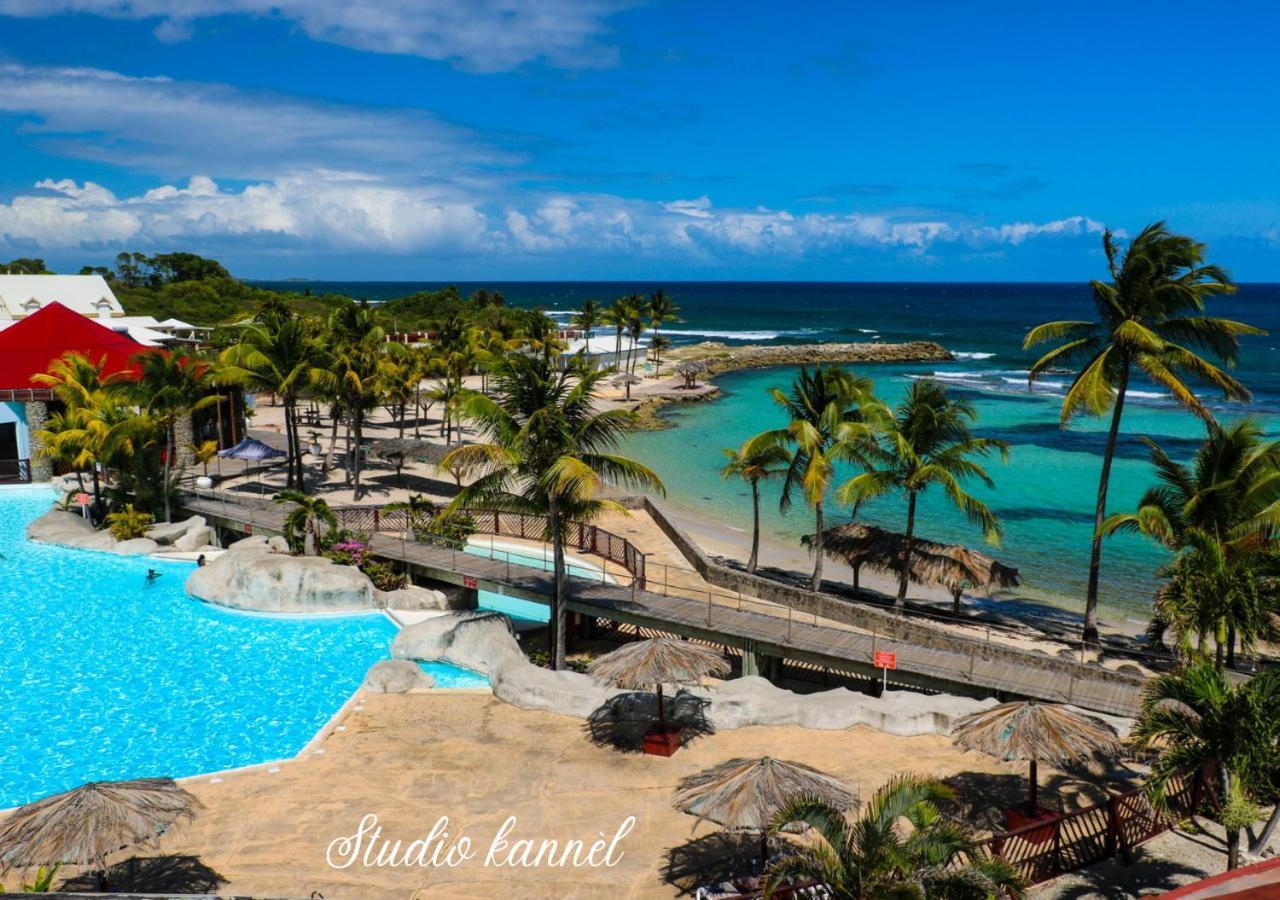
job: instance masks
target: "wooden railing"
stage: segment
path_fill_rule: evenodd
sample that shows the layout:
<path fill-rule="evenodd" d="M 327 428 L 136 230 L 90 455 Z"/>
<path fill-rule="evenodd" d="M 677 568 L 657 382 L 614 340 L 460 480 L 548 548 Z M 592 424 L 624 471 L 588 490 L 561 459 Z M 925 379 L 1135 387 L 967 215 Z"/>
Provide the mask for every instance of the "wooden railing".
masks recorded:
<path fill-rule="evenodd" d="M 20 483 L 21 484 L 30 483 L 31 479 L 30 459 L 5 459 L 0 461 L 0 484 Z"/>
<path fill-rule="evenodd" d="M 599 556 L 624 568 L 634 579 L 638 589 L 645 589 L 645 554 L 626 538 L 588 523 L 571 522 L 568 529 L 568 543 L 575 550 Z M 457 514 L 468 516 L 474 521 L 478 533 L 540 541 L 548 540 L 547 518 L 542 516 L 484 510 L 462 510 Z M 333 509 L 341 526 L 350 530 L 368 533 L 385 532 L 413 533 L 413 524 L 410 512 L 403 508 L 391 509 L 368 506 L 354 506 Z"/>

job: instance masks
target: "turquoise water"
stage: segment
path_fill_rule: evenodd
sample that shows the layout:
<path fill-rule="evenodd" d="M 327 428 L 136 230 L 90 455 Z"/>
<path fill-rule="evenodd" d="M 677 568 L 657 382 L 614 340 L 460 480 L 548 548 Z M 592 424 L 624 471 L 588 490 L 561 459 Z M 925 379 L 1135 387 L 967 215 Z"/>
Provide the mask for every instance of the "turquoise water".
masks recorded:
<path fill-rule="evenodd" d="M 181 777 L 294 756 L 359 686 L 370 664 L 387 657 L 396 627 L 382 614 L 316 618 L 251 616 L 224 610 L 188 598 L 182 587 L 192 565 L 26 543 L 25 525 L 50 507 L 48 489 L 0 490 L 0 680 L 0 808 L 16 805 L 93 780 L 157 776 Z M 482 675 L 431 662 L 423 666 L 442 687 L 488 684 Z M 155 582 L 145 580 L 148 567 L 163 573 Z"/>
<path fill-rule="evenodd" d="M 550 620 L 550 608 L 546 604 L 510 597 L 487 591 L 479 591 L 478 608 L 504 613 L 514 619 L 534 623 L 547 624 Z M 465 552 L 493 559 L 507 559 L 512 563 L 550 571 L 553 566 L 549 548 L 545 555 L 529 551 L 521 552 L 474 543 L 467 546 Z M 569 556 L 567 570 L 571 576 L 598 581 L 603 577 L 599 566 Z M 613 577 L 603 576 L 606 581 L 613 583 Z"/>
<path fill-rule="evenodd" d="M 1002 546 L 990 552 L 1020 570 L 1027 584 L 1020 594 L 1075 608 L 1085 588 L 1093 508 L 1106 422 L 1084 418 L 1064 432 L 1058 425 L 1060 397 L 1055 386 L 1031 395 L 1025 389 L 1025 376 L 975 368 L 973 360 L 947 364 L 858 366 L 857 371 L 874 379 L 877 394 L 896 403 L 912 379 L 928 375 L 945 381 L 975 404 L 980 416 L 975 431 L 1011 442 L 1009 462 L 991 458 L 986 466 L 996 489 L 973 483 L 969 487 L 998 513 L 1005 529 Z M 721 481 L 722 448 L 733 446 L 765 428 L 779 426 L 785 421 L 766 389 L 787 386 L 796 371 L 790 367 L 729 374 L 716 380 L 726 395 L 715 402 L 672 406 L 665 414 L 678 428 L 629 436 L 624 451 L 655 467 L 664 479 L 671 505 L 704 515 L 707 502 L 715 504 L 720 523 L 749 534 L 751 509 L 749 488 L 742 483 Z M 1149 402 L 1127 406 L 1109 497 L 1110 509 L 1132 509 L 1152 479 L 1148 451 L 1136 436 L 1149 435 L 1181 459 L 1190 454 L 1201 435 L 1197 421 L 1169 406 Z M 1115 615 L 1144 619 L 1156 582 L 1154 571 L 1165 559 L 1164 551 L 1136 536 L 1116 536 L 1105 543 L 1101 603 Z M 934 489 L 922 499 L 918 529 L 924 537 L 982 547 L 982 536 Z M 798 503 L 785 516 L 778 510 L 779 483 L 762 486 L 762 527 L 770 536 L 792 543 L 813 530 L 812 512 Z M 865 506 L 860 519 L 900 531 L 905 525 L 905 499 L 890 495 Z M 828 523 L 848 515 L 833 503 L 828 506 Z M 837 578 L 848 569 L 828 569 L 828 578 Z"/>

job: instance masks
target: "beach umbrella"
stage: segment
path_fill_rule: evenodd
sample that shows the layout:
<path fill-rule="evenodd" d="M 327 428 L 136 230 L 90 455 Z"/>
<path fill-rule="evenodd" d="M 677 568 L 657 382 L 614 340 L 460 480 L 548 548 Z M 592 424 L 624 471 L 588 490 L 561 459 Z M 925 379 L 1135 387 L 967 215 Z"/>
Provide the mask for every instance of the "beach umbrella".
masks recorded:
<path fill-rule="evenodd" d="M 1100 719 L 1079 712 L 1066 706 L 1035 701 L 1014 701 L 968 715 L 959 721 L 953 730 L 952 737 L 956 744 L 965 749 L 977 750 L 1004 761 L 1029 761 L 1029 807 L 1033 816 L 1037 807 L 1038 759 L 1062 764 L 1080 760 L 1096 755 L 1117 756 L 1123 747 L 1115 728 Z"/>
<path fill-rule="evenodd" d="M 656 687 L 660 732 L 667 734 L 663 693 L 664 685 L 680 686 L 700 683 L 706 676 L 723 676 L 730 673 L 730 665 L 718 651 L 693 642 L 667 638 L 655 638 L 627 644 L 593 661 L 587 672 L 598 680 L 626 690 L 648 690 Z"/>
<path fill-rule="evenodd" d="M 219 457 L 247 461 L 261 461 L 269 459 L 285 457 L 287 452 L 273 447 L 263 442 L 253 438 L 245 438 L 234 446 L 217 452 Z"/>
<path fill-rule="evenodd" d="M 391 438 L 377 441 L 370 445 L 370 452 L 378 458 L 393 460 L 411 457 L 424 459 L 436 466 L 456 447 L 446 446 L 435 442 L 414 438 Z"/>
<path fill-rule="evenodd" d="M 631 400 L 631 386 L 642 383 L 642 379 L 640 377 L 630 373 L 622 373 L 611 380 L 615 387 L 625 387 L 627 400 Z"/>
<path fill-rule="evenodd" d="M 806 765 L 765 756 L 761 758 L 734 758 L 679 781 L 673 800 L 674 807 L 678 810 L 718 824 L 729 831 L 757 833 L 761 835 L 761 863 L 762 869 L 768 853 L 767 836 L 775 815 L 789 803 L 804 797 L 814 797 L 845 813 L 857 805 L 857 798 L 853 791 L 841 780 Z"/>
<path fill-rule="evenodd" d="M 684 379 L 686 389 L 691 389 L 695 387 L 698 376 L 702 374 L 708 370 L 708 364 L 703 360 L 699 359 L 683 361 L 675 367 L 674 371 Z"/>
<path fill-rule="evenodd" d="M 1021 583 L 1018 570 L 1003 564 L 986 554 L 960 545 L 944 544 L 913 536 L 910 579 L 918 584 L 942 586 L 951 592 L 958 612 L 960 596 L 966 588 L 992 591 L 1017 587 Z M 905 535 L 862 523 L 846 523 L 823 531 L 823 547 L 826 554 L 853 567 L 856 587 L 858 570 L 864 566 L 896 574 L 900 573 Z M 814 535 L 806 535 L 800 540 L 812 550 Z"/>
<path fill-rule="evenodd" d="M 0 823 L 0 870 L 61 864 L 88 867 L 97 873 L 99 885 L 103 885 L 108 855 L 143 844 L 157 844 L 160 837 L 177 824 L 194 818 L 195 812 L 203 807 L 197 799 L 170 778 L 146 778 L 119 782 L 95 782 L 21 806 Z"/>

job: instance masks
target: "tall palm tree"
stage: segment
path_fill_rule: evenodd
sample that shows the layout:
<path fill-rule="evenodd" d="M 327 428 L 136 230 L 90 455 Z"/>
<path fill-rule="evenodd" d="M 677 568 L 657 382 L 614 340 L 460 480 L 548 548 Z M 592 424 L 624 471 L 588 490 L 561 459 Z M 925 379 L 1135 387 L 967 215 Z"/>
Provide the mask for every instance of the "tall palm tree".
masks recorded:
<path fill-rule="evenodd" d="M 105 356 L 95 362 L 82 354 L 71 351 L 51 363 L 47 371 L 33 376 L 33 381 L 51 389 L 64 406 L 64 414 L 51 416 L 40 437 L 51 452 L 75 468 L 78 478 L 83 468 L 90 467 L 92 475 L 95 514 L 100 511 L 101 501 L 99 470 L 104 461 L 103 452 L 104 430 L 92 427 L 96 420 L 94 409 L 106 401 L 106 393 L 124 381 L 124 372 L 104 376 Z"/>
<path fill-rule="evenodd" d="M 723 452 L 729 460 L 721 470 L 723 480 L 738 477 L 750 486 L 753 506 L 753 526 L 751 550 L 747 566 L 748 573 L 754 573 L 757 569 L 760 535 L 760 482 L 784 475 L 791 460 L 788 450 L 776 442 L 747 440 L 738 448 L 725 448 Z"/>
<path fill-rule="evenodd" d="M 330 317 L 327 328 L 332 340 L 319 365 L 311 371 L 311 378 L 325 394 L 341 398 L 341 406 L 347 417 L 347 475 L 353 486 L 356 500 L 362 496 L 361 482 L 363 429 L 366 413 L 376 407 L 381 392 L 379 364 L 389 349 L 384 330 L 376 324 L 371 310 L 366 304 L 349 304 L 336 310 Z"/>
<path fill-rule="evenodd" d="M 297 409 L 300 396 L 310 383 L 312 374 L 320 361 L 320 345 L 304 321 L 296 316 L 269 310 L 259 314 L 257 321 L 241 326 L 238 342 L 222 352 L 219 358 L 224 375 L 252 391 L 269 393 L 280 396 L 284 414 L 287 449 L 287 488 L 305 492 L 301 442 L 298 432 Z"/>
<path fill-rule="evenodd" d="M 621 353 L 623 332 L 627 329 L 631 316 L 632 296 L 616 297 L 607 308 L 601 313 L 601 323 L 614 328 L 615 332 L 615 343 L 614 368 L 622 372 Z"/>
<path fill-rule="evenodd" d="M 640 357 L 638 351 L 639 347 L 638 343 L 648 326 L 648 316 L 647 301 L 643 295 L 632 295 L 629 299 L 626 321 L 626 332 L 629 338 L 627 371 L 633 374 L 636 362 Z"/>
<path fill-rule="evenodd" d="M 162 472 L 163 505 L 165 521 L 171 521 L 171 495 L 177 449 L 176 428 L 179 420 L 188 419 L 196 412 L 220 402 L 221 396 L 212 393 L 216 376 L 210 363 L 192 356 L 184 356 L 155 348 L 138 354 L 133 358 L 140 370 L 138 381 L 133 387 L 136 399 L 145 414 L 155 422 L 164 434 L 164 454 Z"/>
<path fill-rule="evenodd" d="M 1154 750 L 1157 755 L 1145 784 L 1148 795 L 1156 809 L 1167 808 L 1168 790 L 1174 776 L 1210 770 L 1218 780 L 1222 818 L 1227 832 L 1229 870 L 1238 866 L 1241 818 L 1249 819 L 1248 802 L 1267 788 L 1277 768 L 1277 741 L 1280 736 L 1280 675 L 1273 671 L 1234 685 L 1222 671 L 1206 660 L 1174 673 L 1160 675 L 1147 683 L 1141 712 L 1131 732 L 1131 741 L 1139 751 Z"/>
<path fill-rule="evenodd" d="M 609 482 L 663 491 L 658 475 L 638 462 L 612 452 L 630 419 L 625 409 L 595 413 L 594 404 L 604 370 L 588 370 L 582 363 L 560 372 L 545 358 L 512 354 L 494 376 L 493 397 L 469 391 L 464 404 L 465 415 L 479 428 L 483 441 L 451 451 L 442 462 L 443 468 L 478 476 L 457 495 L 447 510 L 449 514 L 466 507 L 539 515 L 547 517 L 547 538 L 553 545 L 554 584 L 551 611 L 551 648 L 554 668 L 564 669 L 567 583 L 564 548 L 568 526 L 574 521 L 589 521 L 607 511 L 621 509 L 615 502 L 598 498 L 599 491 Z"/>
<path fill-rule="evenodd" d="M 1080 366 L 1062 402 L 1060 421 L 1064 426 L 1078 414 L 1111 415 L 1097 492 L 1083 633 L 1084 641 L 1097 642 L 1097 611 L 1103 531 L 1110 472 L 1129 382 L 1135 368 L 1185 408 L 1208 422 L 1212 414 L 1192 390 L 1188 381 L 1199 381 L 1221 390 L 1227 399 L 1248 400 L 1250 393 L 1242 384 L 1196 351 L 1203 349 L 1229 367 L 1235 363 L 1241 335 L 1263 334 L 1260 329 L 1235 321 L 1204 315 L 1207 299 L 1236 289 L 1225 270 L 1205 262 L 1205 245 L 1168 231 L 1163 221 L 1145 227 L 1123 251 L 1110 229 L 1102 237 L 1111 280 L 1090 282 L 1098 321 L 1055 321 L 1032 328 L 1023 342 L 1026 348 L 1050 341 L 1063 342 L 1040 358 L 1030 369 L 1029 378 L 1032 382 L 1056 367 Z"/>
<path fill-rule="evenodd" d="M 875 465 L 846 482 L 839 491 L 840 502 L 855 505 L 898 489 L 907 496 L 907 516 L 896 605 L 900 610 L 905 604 L 908 585 L 918 497 L 932 485 L 939 485 L 948 499 L 983 531 L 989 542 L 998 542 L 1002 530 L 996 516 L 986 505 L 963 489 L 963 482 L 974 477 L 991 487 L 993 483 L 984 468 L 972 458 L 997 453 L 1007 459 L 1008 444 L 1001 440 L 973 436 L 968 426 L 977 416 L 975 408 L 966 400 L 949 397 L 943 384 L 928 379 L 914 380 L 892 416 L 883 423 L 883 448 L 870 455 Z"/>
<path fill-rule="evenodd" d="M 574 313 L 571 320 L 573 324 L 583 329 L 585 338 L 590 338 L 592 330 L 597 326 L 602 324 L 603 308 L 598 300 L 589 298 L 583 300 L 578 311 Z"/>
<path fill-rule="evenodd" d="M 285 515 L 283 523 L 284 536 L 291 546 L 296 548 L 300 534 L 302 537 L 302 548 L 305 556 L 316 556 L 318 552 L 321 523 L 330 531 L 338 527 L 337 518 L 324 499 L 310 497 L 299 491 L 287 489 L 278 493 L 272 500 L 277 504 L 292 504 L 293 508 Z"/>
<path fill-rule="evenodd" d="M 1189 465 L 1174 462 L 1158 444 L 1145 437 L 1160 484 L 1147 490 L 1134 513 L 1113 514 L 1103 523 L 1104 536 L 1124 531 L 1138 532 L 1180 555 L 1168 569 L 1171 578 L 1157 600 L 1157 617 L 1164 613 L 1164 624 L 1190 626 L 1178 628 L 1179 643 L 1187 652 L 1195 636 L 1202 649 L 1207 627 L 1214 634 L 1224 625 L 1228 665 L 1233 664 L 1236 632 L 1234 614 L 1257 606 L 1247 598 L 1260 599 L 1267 582 L 1258 577 L 1274 550 L 1274 530 L 1280 522 L 1280 442 L 1264 442 L 1261 426 L 1249 418 L 1224 426 L 1209 422 L 1206 436 Z M 1244 617 L 1242 637 L 1248 647 L 1260 637 L 1257 626 L 1269 631 L 1270 617 Z"/>
<path fill-rule="evenodd" d="M 650 297 L 647 306 L 650 322 L 654 337 L 652 343 L 657 350 L 657 356 L 655 360 L 655 378 L 657 376 L 661 360 L 661 346 L 659 346 L 660 329 L 663 324 L 669 322 L 680 322 L 679 314 L 680 308 L 671 299 L 662 288 L 658 288 Z"/>
<path fill-rule="evenodd" d="M 874 449 L 874 427 L 883 417 L 881 404 L 871 393 L 872 385 L 869 379 L 855 376 L 837 365 L 820 366 L 812 370 L 802 367 L 788 394 L 777 388 L 770 390 L 775 402 L 785 410 L 790 421 L 784 428 L 764 432 L 752 439 L 748 453 L 762 452 L 762 446 L 772 445 L 792 448 L 779 506 L 784 512 L 790 508 L 795 493 L 799 490 L 807 504 L 814 510 L 816 530 L 814 547 L 815 565 L 811 580 L 811 590 L 821 590 L 823 563 L 824 503 L 838 462 L 847 462 L 862 466 L 869 465 L 867 454 Z"/>
<path fill-rule="evenodd" d="M 811 798 L 794 801 L 776 813 L 771 831 L 774 835 L 799 822 L 813 829 L 818 840 L 772 862 L 768 870 L 764 897 L 769 898 L 789 881 L 821 883 L 832 900 L 877 900 L 939 897 L 951 900 L 984 900 L 1021 895 L 1022 881 L 1015 869 L 1005 861 L 985 856 L 970 831 L 944 815 L 940 807 L 954 799 L 954 790 L 941 782 L 919 776 L 900 774 L 881 787 L 853 822 L 825 802 Z"/>

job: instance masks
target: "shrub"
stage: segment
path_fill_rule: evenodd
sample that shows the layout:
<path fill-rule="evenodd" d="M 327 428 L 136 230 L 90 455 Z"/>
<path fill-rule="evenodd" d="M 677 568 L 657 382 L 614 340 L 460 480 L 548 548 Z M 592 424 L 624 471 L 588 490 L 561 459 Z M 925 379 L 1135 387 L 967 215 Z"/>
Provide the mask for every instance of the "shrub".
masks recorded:
<path fill-rule="evenodd" d="M 409 582 L 408 576 L 396 570 L 390 563 L 371 561 L 366 563 L 361 567 L 361 571 L 371 580 L 376 588 L 383 591 L 392 591 L 399 590 L 407 586 Z"/>
<path fill-rule="evenodd" d="M 531 663 L 537 666 L 550 669 L 552 665 L 550 652 L 544 649 L 534 649 L 529 652 L 528 657 Z M 566 659 L 566 665 L 569 670 L 579 673 L 586 674 L 590 664 L 588 660 L 576 659 Z"/>
<path fill-rule="evenodd" d="M 347 537 L 331 544 L 322 551 L 322 555 L 341 565 L 363 566 L 369 554 L 369 548 L 367 543 L 354 537 Z"/>
<path fill-rule="evenodd" d="M 437 516 L 415 524 L 414 532 L 417 539 L 436 543 L 458 550 L 465 549 L 470 538 L 476 531 L 476 523 L 472 517 L 464 514 L 456 514 L 448 516 Z"/>
<path fill-rule="evenodd" d="M 106 520 L 109 532 L 117 541 L 125 541 L 143 537 L 154 520 L 150 513 L 136 510 L 132 504 L 126 504 L 123 509 L 107 515 Z"/>

